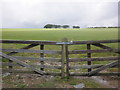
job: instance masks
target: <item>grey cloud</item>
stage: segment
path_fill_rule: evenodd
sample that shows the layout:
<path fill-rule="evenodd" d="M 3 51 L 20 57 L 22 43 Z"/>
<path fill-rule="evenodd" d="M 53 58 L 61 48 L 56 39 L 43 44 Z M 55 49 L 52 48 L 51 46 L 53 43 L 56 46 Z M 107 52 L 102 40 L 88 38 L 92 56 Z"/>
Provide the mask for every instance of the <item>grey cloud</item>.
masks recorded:
<path fill-rule="evenodd" d="M 32 4 L 32 3 L 27 4 L 27 3 L 22 2 L 16 3 L 18 2 L 12 3 L 7 3 L 5 2 L 2 7 L 3 12 L 1 13 L 3 14 L 2 21 L 3 28 L 42 28 L 45 24 L 49 23 L 58 24 L 64 25 L 62 24 L 77 25 L 78 25 L 82 27 L 93 26 L 97 25 L 98 26 L 104 26 L 117 25 L 118 11 L 117 12 L 118 4 L 117 2 L 102 2 L 101 0 L 101 3 L 95 2 L 90 3 L 86 2 L 48 2 L 40 2 Z"/>

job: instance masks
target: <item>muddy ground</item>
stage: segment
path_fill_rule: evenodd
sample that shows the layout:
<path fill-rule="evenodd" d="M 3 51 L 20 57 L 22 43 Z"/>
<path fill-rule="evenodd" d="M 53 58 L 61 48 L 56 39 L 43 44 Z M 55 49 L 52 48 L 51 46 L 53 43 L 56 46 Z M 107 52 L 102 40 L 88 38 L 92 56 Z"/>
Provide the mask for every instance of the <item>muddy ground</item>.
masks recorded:
<path fill-rule="evenodd" d="M 51 76 L 42 76 L 34 74 L 12 74 L 7 76 L 6 76 L 2 78 L 2 87 L 5 88 L 74 88 L 74 85 L 76 85 L 80 83 L 82 83 L 86 86 L 83 88 L 120 88 L 119 81 L 120 81 L 120 77 L 116 76 L 105 76 L 99 77 L 101 76 L 85 77 L 71 77 L 68 81 L 66 78 L 62 79 L 61 78 L 56 76 L 57 77 Z"/>

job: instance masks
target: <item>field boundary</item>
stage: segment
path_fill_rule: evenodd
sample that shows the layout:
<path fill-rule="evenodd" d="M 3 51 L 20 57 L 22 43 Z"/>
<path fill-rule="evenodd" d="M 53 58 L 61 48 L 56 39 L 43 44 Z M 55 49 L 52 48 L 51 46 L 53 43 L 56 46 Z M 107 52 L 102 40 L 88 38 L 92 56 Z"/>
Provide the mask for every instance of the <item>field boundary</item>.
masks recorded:
<path fill-rule="evenodd" d="M 109 76 L 114 75 L 120 75 L 119 71 L 117 72 L 109 72 L 111 73 L 102 72 L 103 71 L 109 68 L 116 68 L 120 67 L 120 63 L 119 58 L 120 60 L 119 54 L 120 56 L 120 50 L 119 48 L 115 49 L 110 47 L 104 44 L 118 43 L 117 44 L 120 42 L 119 38 L 118 40 L 106 40 L 88 41 L 67 41 L 67 39 L 61 42 L 51 41 L 25 40 L 0 40 L 0 43 L 5 44 L 17 44 L 15 45 L 22 44 L 28 45 L 24 47 L 19 49 L 1 48 L 0 51 L 0 56 L 9 60 L 8 62 L 1 62 L 3 67 L 2 70 L 3 72 L 18 73 L 36 73 L 42 75 L 55 75 L 63 77 L 68 76 L 66 77 L 73 76 L 98 76 L 105 75 Z M 98 57 L 92 57 L 92 53 L 105 53 L 107 52 L 115 53 L 119 56 Z M 13 56 L 18 53 L 38 53 L 39 55 L 39 57 L 31 57 L 17 56 Z M 68 47 L 74 45 L 84 45 L 86 46 L 86 50 L 69 50 L 70 48 Z M 45 50 L 45 45 L 55 45 L 60 47 L 60 50 Z M 86 54 L 86 58 L 81 58 L 83 57 L 77 58 L 71 58 L 68 56 L 73 54 L 77 54 L 81 55 L 82 54 Z M 33 65 L 26 63 L 26 60 L 38 60 L 40 64 L 38 65 Z M 45 57 L 45 54 L 50 54 L 54 55 L 56 54 L 60 56 L 59 58 L 49 57 Z M 106 64 L 93 64 L 91 63 L 96 61 L 102 61 L 100 62 L 108 61 L 108 63 Z M 58 65 L 45 65 L 47 61 L 55 63 L 56 62 L 61 64 Z M 87 64 L 83 65 L 74 65 L 75 63 L 79 63 L 77 62 L 82 63 L 80 62 L 84 62 Z M 39 50 L 33 50 L 29 49 L 35 47 L 38 46 L 40 47 Z M 55 69 L 53 73 L 49 70 L 51 72 L 46 72 L 46 69 Z M 15 66 L 21 66 L 24 68 L 22 69 L 17 69 L 13 67 Z M 92 50 L 91 46 L 99 47 L 101 49 L 96 49 Z M 84 72 L 80 71 L 81 69 L 87 69 Z M 78 70 L 78 71 L 77 72 L 73 70 Z M 101 71 L 102 73 L 100 73 Z"/>

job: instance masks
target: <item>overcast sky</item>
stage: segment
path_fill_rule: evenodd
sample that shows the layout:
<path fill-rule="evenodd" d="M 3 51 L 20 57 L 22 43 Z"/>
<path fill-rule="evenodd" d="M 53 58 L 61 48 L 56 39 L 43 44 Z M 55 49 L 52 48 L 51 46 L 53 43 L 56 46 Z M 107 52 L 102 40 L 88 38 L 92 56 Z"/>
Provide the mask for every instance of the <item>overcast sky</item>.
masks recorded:
<path fill-rule="evenodd" d="M 75 25 L 79 25 L 80 27 L 99 26 L 117 26 L 118 24 L 118 1 L 120 0 L 2 0 L 1 3 L 1 12 L 0 16 L 2 20 L 0 20 L 0 25 L 1 23 L 0 29 L 1 27 L 4 28 L 43 28 L 45 24 L 58 24 L 62 25 L 66 24 L 71 26 Z"/>

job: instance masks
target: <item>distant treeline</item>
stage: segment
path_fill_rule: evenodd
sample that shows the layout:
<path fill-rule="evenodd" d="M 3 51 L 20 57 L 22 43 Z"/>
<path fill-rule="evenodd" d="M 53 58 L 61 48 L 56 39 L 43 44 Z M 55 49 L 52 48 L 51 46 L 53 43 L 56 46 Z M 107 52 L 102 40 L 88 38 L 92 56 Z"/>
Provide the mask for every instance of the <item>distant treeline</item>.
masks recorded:
<path fill-rule="evenodd" d="M 70 26 L 68 25 L 58 25 L 52 24 L 48 24 L 43 27 L 45 28 L 70 28 Z M 73 28 L 81 28 L 78 26 L 73 26 Z"/>
<path fill-rule="evenodd" d="M 90 28 L 120 28 L 120 27 L 87 27 Z"/>
<path fill-rule="evenodd" d="M 68 25 L 61 25 L 51 24 L 47 24 L 42 28 L 70 28 L 70 26 Z M 102 27 L 98 26 L 100 27 L 94 26 L 90 27 L 86 27 L 89 28 L 120 28 L 119 26 L 107 26 L 105 27 L 106 26 Z M 72 28 L 79 28 L 81 27 L 77 25 L 73 25 L 75 26 L 72 26 Z"/>

